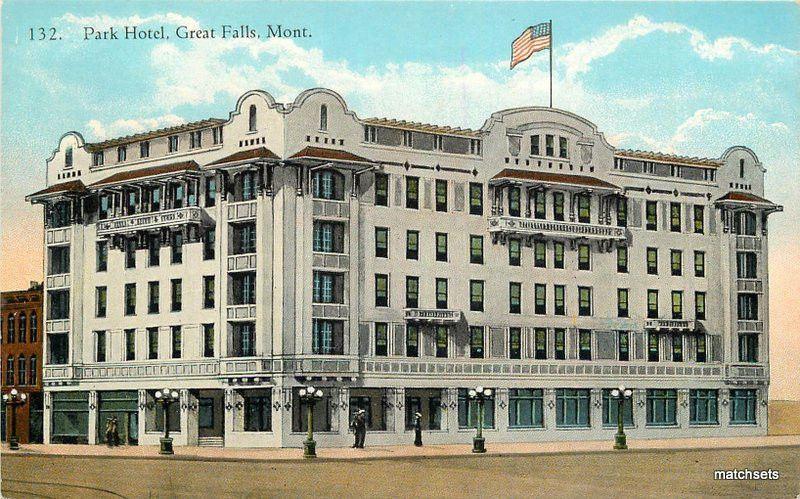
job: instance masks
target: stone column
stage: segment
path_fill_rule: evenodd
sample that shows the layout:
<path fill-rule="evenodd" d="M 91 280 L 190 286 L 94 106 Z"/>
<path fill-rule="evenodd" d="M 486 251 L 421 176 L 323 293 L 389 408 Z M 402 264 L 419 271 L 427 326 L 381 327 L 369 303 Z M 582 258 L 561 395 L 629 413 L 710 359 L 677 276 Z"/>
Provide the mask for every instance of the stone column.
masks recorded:
<path fill-rule="evenodd" d="M 137 391 L 138 399 L 138 414 L 137 423 L 139 440 L 140 444 L 142 443 L 146 430 L 147 393 L 146 390 L 141 389 Z"/>
<path fill-rule="evenodd" d="M 593 429 L 598 430 L 602 429 L 603 425 L 602 418 L 602 390 L 598 388 L 594 388 L 590 390 L 590 424 Z"/>
<path fill-rule="evenodd" d="M 717 406 L 718 414 L 718 420 L 720 427 L 727 428 L 730 424 L 730 390 L 727 388 L 721 388 L 718 392 Z"/>
<path fill-rule="evenodd" d="M 633 401 L 633 409 L 634 423 L 637 430 L 641 431 L 645 430 L 647 418 L 646 409 L 647 411 L 646 402 L 646 389 L 632 389 L 633 393 L 632 397 Z"/>
<path fill-rule="evenodd" d="M 494 419 L 495 427 L 501 435 L 507 433 L 509 420 L 508 416 L 509 412 L 509 388 L 499 388 L 495 390 Z"/>
<path fill-rule="evenodd" d="M 676 417 L 677 425 L 681 428 L 688 428 L 690 415 L 689 404 L 690 402 L 688 389 L 678 389 L 677 392 L 677 413 Z"/>
<path fill-rule="evenodd" d="M 548 388 L 543 390 L 543 401 L 544 405 L 543 409 L 544 415 L 544 427 L 551 430 L 556 429 L 556 390 L 552 388 Z"/>
<path fill-rule="evenodd" d="M 401 436 L 405 430 L 405 388 L 403 387 L 391 389 L 393 407 L 391 409 L 393 417 L 392 418 L 393 428 L 386 427 L 388 431 L 392 431 Z"/>
<path fill-rule="evenodd" d="M 459 427 L 458 422 L 458 388 L 448 388 L 443 391 L 444 397 L 444 402 L 447 406 L 447 408 L 443 409 L 442 420 L 442 430 L 448 431 L 451 435 L 455 435 L 458 431 Z"/>
<path fill-rule="evenodd" d="M 97 444 L 98 442 L 97 434 L 98 418 L 98 410 L 97 406 L 98 402 L 97 391 L 91 390 L 89 393 L 89 402 L 88 425 L 88 430 L 87 437 L 89 445 Z M 106 423 L 101 422 L 101 425 Z"/>
<path fill-rule="evenodd" d="M 223 404 L 224 414 L 224 432 L 226 439 L 229 433 L 234 429 L 234 406 L 235 402 L 234 397 L 234 392 L 233 388 L 226 387 L 224 390 Z"/>
<path fill-rule="evenodd" d="M 43 444 L 51 444 L 51 437 L 52 429 L 51 425 L 52 417 L 52 392 L 45 390 L 43 393 L 44 400 L 43 401 Z"/>

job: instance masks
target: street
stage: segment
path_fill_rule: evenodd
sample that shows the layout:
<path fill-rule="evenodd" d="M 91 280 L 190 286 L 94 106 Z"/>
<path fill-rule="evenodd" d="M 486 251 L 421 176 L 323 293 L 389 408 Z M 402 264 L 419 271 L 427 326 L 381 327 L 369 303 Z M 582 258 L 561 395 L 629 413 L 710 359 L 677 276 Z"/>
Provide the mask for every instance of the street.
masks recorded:
<path fill-rule="evenodd" d="M 800 492 L 800 447 L 786 447 L 716 450 L 633 450 L 625 452 L 505 456 L 495 455 L 423 458 L 265 462 L 222 462 L 145 459 L 123 459 L 107 457 L 24 456 L 2 455 L 3 497 L 308 497 L 393 497 L 430 496 L 461 497 L 478 495 L 491 497 L 526 496 L 693 496 L 704 495 L 794 497 Z M 778 470 L 779 480 L 761 481 L 744 480 L 734 481 L 714 480 L 714 470 Z"/>

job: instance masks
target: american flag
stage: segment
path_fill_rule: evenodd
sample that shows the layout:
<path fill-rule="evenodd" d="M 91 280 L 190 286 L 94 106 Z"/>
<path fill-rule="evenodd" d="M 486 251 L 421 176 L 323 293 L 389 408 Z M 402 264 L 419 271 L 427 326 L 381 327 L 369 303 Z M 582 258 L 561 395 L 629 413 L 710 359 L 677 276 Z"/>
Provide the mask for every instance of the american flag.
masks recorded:
<path fill-rule="evenodd" d="M 541 23 L 527 28 L 512 44 L 512 53 L 510 67 L 511 70 L 518 64 L 526 60 L 534 53 L 546 49 L 551 48 L 551 26 L 549 22 L 547 23 Z"/>

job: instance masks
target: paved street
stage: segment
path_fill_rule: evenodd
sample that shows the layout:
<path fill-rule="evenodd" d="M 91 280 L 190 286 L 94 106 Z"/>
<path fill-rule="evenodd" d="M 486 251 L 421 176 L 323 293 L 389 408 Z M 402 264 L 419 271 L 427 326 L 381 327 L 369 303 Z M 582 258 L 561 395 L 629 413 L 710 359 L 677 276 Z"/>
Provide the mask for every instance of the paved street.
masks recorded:
<path fill-rule="evenodd" d="M 227 462 L 115 458 L 106 456 L 78 457 L 66 456 L 2 455 L 3 493 L 5 497 L 289 497 L 304 496 L 329 497 L 398 497 L 439 495 L 449 497 L 480 496 L 613 496 L 619 494 L 643 496 L 751 495 L 764 494 L 774 497 L 795 497 L 800 491 L 800 446 L 784 446 L 775 448 L 679 450 L 633 450 L 623 453 L 617 452 L 502 456 L 498 455 L 413 458 L 254 462 Z M 778 470 L 781 478 L 773 481 L 713 481 L 714 469 L 746 469 L 754 470 Z"/>

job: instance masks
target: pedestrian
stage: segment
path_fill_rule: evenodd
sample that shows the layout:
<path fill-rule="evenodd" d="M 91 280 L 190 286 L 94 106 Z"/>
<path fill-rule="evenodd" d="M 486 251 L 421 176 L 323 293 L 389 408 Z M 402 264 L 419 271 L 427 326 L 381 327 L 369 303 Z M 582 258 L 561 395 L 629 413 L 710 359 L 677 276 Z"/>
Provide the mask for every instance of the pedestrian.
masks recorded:
<path fill-rule="evenodd" d="M 356 412 L 351 425 L 354 431 L 355 440 L 352 448 L 364 448 L 365 437 L 366 433 L 366 425 L 365 410 L 359 408 Z"/>
<path fill-rule="evenodd" d="M 118 427 L 118 420 L 115 415 L 113 418 L 112 416 L 112 431 L 113 445 L 118 447 L 120 443 Z"/>
<path fill-rule="evenodd" d="M 414 417 L 414 425 L 415 437 L 414 446 L 420 447 L 423 445 L 422 440 L 422 426 L 421 422 L 422 418 L 422 414 L 419 412 L 415 412 Z"/>
<path fill-rule="evenodd" d="M 113 423 L 112 418 L 107 418 L 106 425 L 106 429 L 105 433 L 106 439 L 106 443 L 108 447 L 112 447 L 113 445 Z"/>

